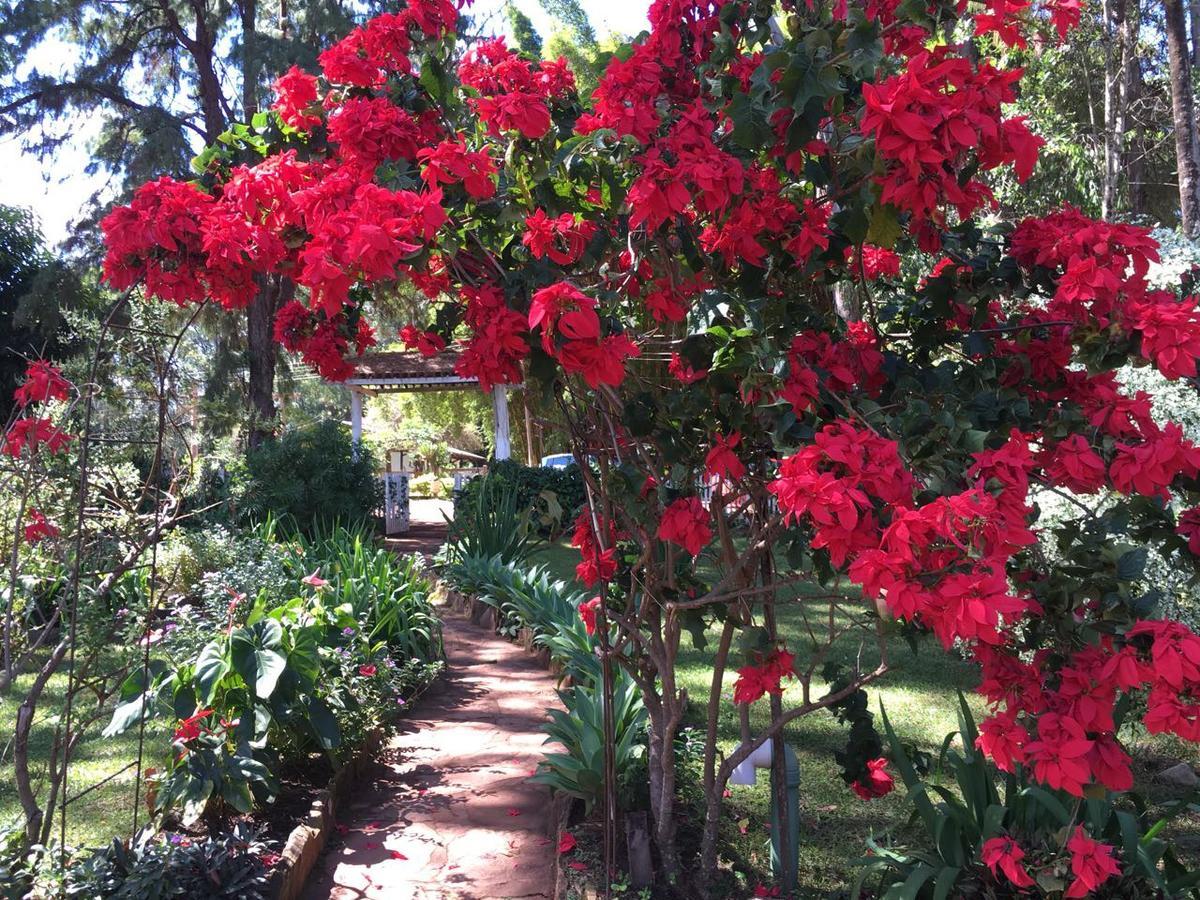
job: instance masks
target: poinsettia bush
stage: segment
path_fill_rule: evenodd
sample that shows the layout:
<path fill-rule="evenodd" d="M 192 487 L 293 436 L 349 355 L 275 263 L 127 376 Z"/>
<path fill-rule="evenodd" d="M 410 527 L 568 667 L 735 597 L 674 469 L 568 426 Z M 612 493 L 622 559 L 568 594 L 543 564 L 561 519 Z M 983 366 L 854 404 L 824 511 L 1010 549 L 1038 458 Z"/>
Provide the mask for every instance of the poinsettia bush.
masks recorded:
<path fill-rule="evenodd" d="M 996 218 L 989 173 L 1029 177 L 1042 141 L 1005 109 L 1019 91 L 1020 70 L 1004 68 L 1004 46 L 1065 37 L 1080 15 L 1076 2 L 903 5 L 889 0 L 804 4 L 655 0 L 648 32 L 615 54 L 592 97 L 579 97 L 565 62 L 524 59 L 497 38 L 459 52 L 448 0 L 423 0 L 370 21 L 320 55 L 320 73 L 286 72 L 273 108 L 198 158 L 196 182 L 151 181 L 105 219 L 108 282 L 184 306 L 210 297 L 232 311 L 247 305 L 264 275 L 295 286 L 276 318 L 277 339 L 330 380 L 350 374 L 350 356 L 371 346 L 370 298 L 410 283 L 428 298 L 427 314 L 400 338 L 426 355 L 456 343 L 459 372 L 490 388 L 529 381 L 567 421 L 589 499 L 573 530 L 581 579 L 594 587 L 599 653 L 641 684 L 650 721 L 649 780 L 656 844 L 667 879 L 714 871 L 721 795 L 733 767 L 796 718 L 823 709 L 863 709 L 861 689 L 888 669 L 885 651 L 853 671 L 822 672 L 827 649 L 847 631 L 873 631 L 892 618 L 976 659 L 989 712 L 978 745 L 995 763 L 1067 797 L 1128 789 L 1133 778 L 1113 712 L 1128 697 L 1144 729 L 1200 740 L 1200 638 L 1179 623 L 1157 619 L 1140 549 L 1149 545 L 1189 570 L 1200 547 L 1200 450 L 1174 425 L 1154 419 L 1152 397 L 1125 389 L 1113 373 L 1126 364 L 1153 366 L 1168 380 L 1195 378 L 1200 329 L 1195 297 L 1146 283 L 1158 247 L 1145 228 L 1090 220 L 1069 207 L 1010 224 Z M 699 867 L 684 866 L 676 842 L 674 739 L 689 700 L 673 677 L 682 634 L 716 623 L 721 629 L 709 696 L 703 785 L 708 799 Z M 841 777 L 867 798 L 890 786 L 877 735 L 861 714 L 851 721 Z M 721 759 L 716 736 L 726 677 L 736 667 L 735 704 L 770 703 L 772 722 Z M 789 646 L 774 625 L 784 585 L 817 581 L 830 613 Z M 1073 516 L 1041 524 L 1032 490 L 1068 494 Z M 702 576 L 698 557 L 712 557 L 719 576 Z"/>

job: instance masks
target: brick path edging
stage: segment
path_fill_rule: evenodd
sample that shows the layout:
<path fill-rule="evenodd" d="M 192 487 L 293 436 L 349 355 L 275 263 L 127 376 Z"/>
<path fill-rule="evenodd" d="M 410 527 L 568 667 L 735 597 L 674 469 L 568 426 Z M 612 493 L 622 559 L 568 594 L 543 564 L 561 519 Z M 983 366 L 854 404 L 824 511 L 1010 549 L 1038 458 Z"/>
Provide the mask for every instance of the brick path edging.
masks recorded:
<path fill-rule="evenodd" d="M 350 760 L 333 775 L 326 788 L 318 793 L 305 820 L 292 830 L 281 853 L 281 860 L 272 873 L 269 889 L 270 900 L 296 900 L 300 895 L 313 868 L 320 857 L 336 819 L 336 810 L 346 791 L 354 785 L 366 763 L 374 758 L 383 744 L 384 730 L 378 727 L 371 730 Z"/>

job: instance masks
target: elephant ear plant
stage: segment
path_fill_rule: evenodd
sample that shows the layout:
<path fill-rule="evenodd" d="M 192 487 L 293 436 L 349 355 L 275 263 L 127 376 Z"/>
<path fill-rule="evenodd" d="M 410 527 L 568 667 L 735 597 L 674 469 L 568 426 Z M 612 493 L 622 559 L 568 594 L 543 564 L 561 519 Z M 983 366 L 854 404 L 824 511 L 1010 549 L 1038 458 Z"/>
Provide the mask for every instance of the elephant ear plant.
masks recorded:
<path fill-rule="evenodd" d="M 153 658 L 146 677 L 139 671 L 126 680 L 105 735 L 116 735 L 152 717 L 175 721 L 170 750 L 157 777 L 157 806 L 162 813 L 176 815 L 187 825 L 202 817 L 216 827 L 232 813 L 244 813 L 276 796 L 278 765 L 321 752 L 336 768 L 373 727 L 391 722 L 442 668 L 441 630 L 429 600 L 430 588 L 417 563 L 368 547 L 362 538 L 342 529 L 314 542 L 294 541 L 292 565 L 312 566 L 307 575 L 296 577 L 298 595 L 272 605 L 261 595 L 250 608 L 242 624 L 234 623 L 241 597 L 231 600 L 228 618 L 192 659 Z"/>

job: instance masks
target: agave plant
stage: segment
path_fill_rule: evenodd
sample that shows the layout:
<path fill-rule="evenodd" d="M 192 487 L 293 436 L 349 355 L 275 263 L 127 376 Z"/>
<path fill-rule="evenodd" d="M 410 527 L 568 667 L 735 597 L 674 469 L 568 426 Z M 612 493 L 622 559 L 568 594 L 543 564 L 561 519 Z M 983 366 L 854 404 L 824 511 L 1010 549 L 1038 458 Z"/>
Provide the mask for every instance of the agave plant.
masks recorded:
<path fill-rule="evenodd" d="M 603 691 L 597 683 L 589 686 L 579 685 L 559 693 L 566 711 L 555 709 L 548 710 L 550 721 L 542 729 L 548 734 L 547 743 L 558 742 L 565 751 L 547 753 L 532 781 L 543 784 L 583 801 L 589 812 L 602 797 L 604 788 L 604 710 Z M 613 707 L 615 768 L 619 787 L 627 786 L 644 756 L 647 714 L 639 688 L 622 669 L 614 673 Z"/>

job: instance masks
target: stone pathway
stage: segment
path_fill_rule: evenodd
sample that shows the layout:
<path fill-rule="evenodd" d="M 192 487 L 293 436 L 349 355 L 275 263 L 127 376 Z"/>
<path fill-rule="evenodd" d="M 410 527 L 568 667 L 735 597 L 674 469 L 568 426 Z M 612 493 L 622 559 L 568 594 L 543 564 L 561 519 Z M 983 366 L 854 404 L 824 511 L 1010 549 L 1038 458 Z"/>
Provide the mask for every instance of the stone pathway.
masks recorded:
<path fill-rule="evenodd" d="M 550 898 L 554 893 L 555 851 L 549 789 L 528 781 L 542 755 L 544 709 L 557 703 L 553 678 L 524 650 L 447 611 L 445 629 L 448 667 L 446 676 L 419 700 L 415 712 L 389 746 L 390 754 L 369 772 L 355 795 L 339 811 L 339 826 L 304 895 L 305 900 L 506 900 L 510 898 Z"/>

